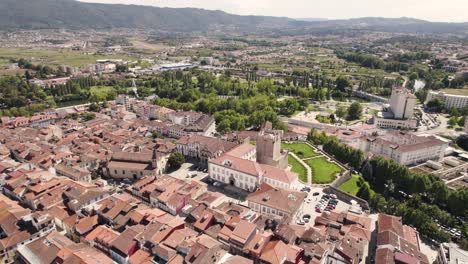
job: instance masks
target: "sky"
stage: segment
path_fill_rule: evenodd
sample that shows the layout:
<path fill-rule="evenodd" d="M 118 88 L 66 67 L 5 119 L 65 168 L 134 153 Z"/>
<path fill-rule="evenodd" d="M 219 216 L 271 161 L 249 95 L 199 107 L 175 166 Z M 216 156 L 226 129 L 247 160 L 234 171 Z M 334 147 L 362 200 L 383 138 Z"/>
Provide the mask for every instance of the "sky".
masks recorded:
<path fill-rule="evenodd" d="M 391 18 L 400 17 L 410 17 L 432 21 L 449 22 L 468 22 L 468 0 L 79 0 L 85 2 L 114 3 L 144 5 L 149 5 L 161 7 L 191 7 L 208 9 L 213 10 L 222 10 L 232 14 L 249 15 L 283 16 L 293 18 L 316 18 L 339 19 L 362 17 L 387 17 Z"/>

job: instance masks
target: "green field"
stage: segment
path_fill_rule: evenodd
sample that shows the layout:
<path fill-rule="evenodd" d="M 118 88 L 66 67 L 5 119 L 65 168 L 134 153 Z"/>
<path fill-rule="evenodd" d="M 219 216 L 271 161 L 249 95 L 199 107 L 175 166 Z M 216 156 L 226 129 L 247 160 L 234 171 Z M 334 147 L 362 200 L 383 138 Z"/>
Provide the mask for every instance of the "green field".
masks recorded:
<path fill-rule="evenodd" d="M 81 66 L 94 63 L 99 59 L 114 59 L 135 60 L 137 59 L 126 56 L 94 54 L 88 54 L 82 51 L 76 51 L 69 49 L 28 48 L 0 48 L 0 61 L 8 61 L 11 59 L 18 59 L 23 58 L 30 61 L 34 64 L 45 64 L 58 66 L 58 65 Z"/>
<path fill-rule="evenodd" d="M 306 183 L 308 182 L 307 173 L 307 171 L 305 167 L 298 161 L 293 157 L 290 155 L 289 154 L 288 159 L 289 165 L 292 166 L 291 172 L 292 171 L 296 173 L 297 173 L 300 181 Z"/>
<path fill-rule="evenodd" d="M 342 172 L 342 169 L 337 164 L 330 162 L 324 157 L 319 157 L 321 158 L 312 159 L 304 161 L 311 167 L 313 173 L 312 175 L 312 179 L 313 183 L 319 184 L 323 184 L 330 183 L 336 178 L 336 174 Z"/>
<path fill-rule="evenodd" d="M 338 189 L 339 189 L 350 194 L 355 195 L 357 194 L 362 184 L 368 184 L 361 176 L 354 174 L 353 174 L 351 179 L 350 179 L 338 187 Z M 371 196 L 373 192 L 374 191 L 371 191 Z"/>
<path fill-rule="evenodd" d="M 302 159 L 314 157 L 321 155 L 314 150 L 314 149 L 305 143 L 282 143 L 282 148 L 288 150 L 292 152 Z"/>

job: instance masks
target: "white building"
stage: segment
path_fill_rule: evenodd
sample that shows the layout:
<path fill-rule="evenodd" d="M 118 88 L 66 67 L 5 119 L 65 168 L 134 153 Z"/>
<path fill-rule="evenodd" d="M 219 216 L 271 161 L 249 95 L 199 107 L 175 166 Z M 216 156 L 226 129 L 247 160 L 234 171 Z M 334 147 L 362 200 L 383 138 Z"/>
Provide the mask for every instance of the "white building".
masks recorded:
<path fill-rule="evenodd" d="M 294 189 L 298 184 L 297 174 L 284 169 L 279 168 L 269 165 L 259 163 L 255 161 L 256 154 L 255 151 L 255 147 L 249 144 L 243 144 L 222 155 L 215 159 L 209 160 L 208 165 L 209 174 L 211 179 L 227 184 L 229 184 L 248 191 L 255 191 L 258 185 L 264 182 L 276 188 Z"/>
<path fill-rule="evenodd" d="M 466 106 L 468 106 L 468 96 L 462 95 L 458 95 L 450 94 L 443 92 L 429 91 L 429 92 L 426 98 L 425 104 L 426 104 L 430 101 L 437 98 L 438 99 L 443 103 L 446 109 L 450 109 L 453 107 L 458 108 L 462 108 Z"/>
<path fill-rule="evenodd" d="M 385 117 L 384 112 L 381 112 L 374 116 L 374 122 L 377 127 L 387 129 L 416 129 L 418 124 L 418 121 L 414 119 L 396 119 Z"/>
<path fill-rule="evenodd" d="M 413 119 L 413 110 L 416 104 L 417 99 L 410 91 L 405 88 L 401 87 L 397 87 L 393 89 L 392 88 L 392 92 L 390 100 L 390 109 L 393 114 L 393 118 L 398 119 Z"/>
<path fill-rule="evenodd" d="M 423 162 L 430 160 L 439 161 L 444 157 L 445 151 L 449 144 L 432 136 L 425 137 L 394 131 L 388 131 L 385 135 L 379 136 L 364 136 L 360 138 L 360 142 L 359 149 L 366 152 L 371 153 L 374 155 L 380 155 L 394 160 L 400 164 L 405 165 L 409 165 Z"/>
<path fill-rule="evenodd" d="M 413 118 L 414 112 L 414 108 L 416 104 L 417 99 L 410 91 L 405 88 L 401 87 L 394 87 L 392 91 L 391 97 L 389 101 L 390 105 L 389 107 L 378 113 L 374 117 L 374 122 L 377 126 L 381 128 L 400 129 L 413 129 L 417 128 L 418 121 Z"/>

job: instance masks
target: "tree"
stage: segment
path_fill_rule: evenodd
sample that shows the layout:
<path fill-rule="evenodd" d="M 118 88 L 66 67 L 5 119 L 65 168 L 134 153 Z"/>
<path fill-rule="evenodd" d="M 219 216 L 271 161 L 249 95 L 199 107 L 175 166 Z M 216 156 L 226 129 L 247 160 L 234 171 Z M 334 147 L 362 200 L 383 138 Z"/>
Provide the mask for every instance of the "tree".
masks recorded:
<path fill-rule="evenodd" d="M 347 119 L 351 121 L 353 120 L 357 120 L 361 118 L 362 112 L 363 109 L 361 104 L 359 102 L 355 102 L 351 104 L 348 110 L 348 115 Z"/>
<path fill-rule="evenodd" d="M 448 121 L 448 125 L 451 127 L 453 127 L 457 125 L 458 123 L 458 119 L 454 116 L 452 116 Z"/>
<path fill-rule="evenodd" d="M 96 114 L 92 112 L 86 112 L 82 114 L 81 117 L 82 117 L 84 121 L 88 121 L 93 120 L 96 116 Z"/>
<path fill-rule="evenodd" d="M 336 79 L 336 89 L 340 91 L 344 91 L 345 89 L 346 88 L 350 86 L 350 83 L 346 77 L 343 77 L 341 76 Z"/>
<path fill-rule="evenodd" d="M 380 194 L 377 193 L 373 196 L 372 196 L 369 203 L 371 207 L 375 210 L 379 212 L 384 211 L 386 206 L 386 201 L 384 197 Z"/>
<path fill-rule="evenodd" d="M 171 154 L 168 160 L 169 169 L 172 170 L 176 170 L 180 168 L 183 163 L 185 163 L 185 158 L 181 153 L 177 152 Z"/>
<path fill-rule="evenodd" d="M 367 200 L 365 201 L 369 201 L 371 197 L 371 194 L 369 186 L 366 184 L 362 184 L 362 185 L 359 190 L 357 194 L 357 196 L 361 198 Z"/>
<path fill-rule="evenodd" d="M 419 79 L 419 76 L 417 72 L 414 72 L 410 74 L 409 78 L 410 80 L 414 80 Z"/>
<path fill-rule="evenodd" d="M 340 118 L 341 119 L 345 117 L 347 113 L 347 111 L 345 107 L 341 105 L 339 105 L 336 110 L 335 113 L 336 117 Z"/>
<path fill-rule="evenodd" d="M 438 98 L 435 98 L 427 102 L 426 106 L 433 111 L 440 112 L 444 109 L 444 103 L 439 100 Z"/>
<path fill-rule="evenodd" d="M 116 66 L 116 72 L 127 72 L 128 70 L 128 66 L 126 65 L 120 64 Z"/>
<path fill-rule="evenodd" d="M 219 133 L 223 134 L 231 132 L 231 123 L 228 118 L 223 120 L 217 124 L 216 129 Z"/>
<path fill-rule="evenodd" d="M 99 112 L 100 109 L 99 104 L 95 103 L 91 103 L 89 106 L 89 111 L 94 112 Z"/>
<path fill-rule="evenodd" d="M 456 140 L 456 144 L 460 147 L 466 151 L 468 151 L 468 135 L 463 135 L 459 136 Z"/>
<path fill-rule="evenodd" d="M 430 188 L 429 194 L 436 202 L 441 203 L 446 203 L 447 200 L 449 195 L 449 191 L 447 186 L 444 182 L 440 181 L 433 182 Z"/>

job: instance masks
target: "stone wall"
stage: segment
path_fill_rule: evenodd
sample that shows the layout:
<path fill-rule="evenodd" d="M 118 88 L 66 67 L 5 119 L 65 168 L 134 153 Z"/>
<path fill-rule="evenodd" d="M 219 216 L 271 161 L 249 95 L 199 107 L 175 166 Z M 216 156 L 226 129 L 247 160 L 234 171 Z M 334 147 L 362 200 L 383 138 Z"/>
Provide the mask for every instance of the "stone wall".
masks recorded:
<path fill-rule="evenodd" d="M 355 200 L 362 208 L 365 211 L 369 211 L 370 207 L 367 201 L 365 200 L 340 190 L 332 186 L 329 186 L 323 190 L 324 193 L 331 194 L 335 194 L 338 198 L 338 199 L 346 202 L 351 204 L 351 200 Z"/>
<path fill-rule="evenodd" d="M 346 170 L 342 173 L 342 177 L 337 177 L 337 179 L 330 185 L 337 188 L 341 185 L 347 181 L 352 178 L 352 174 L 350 170 Z"/>

